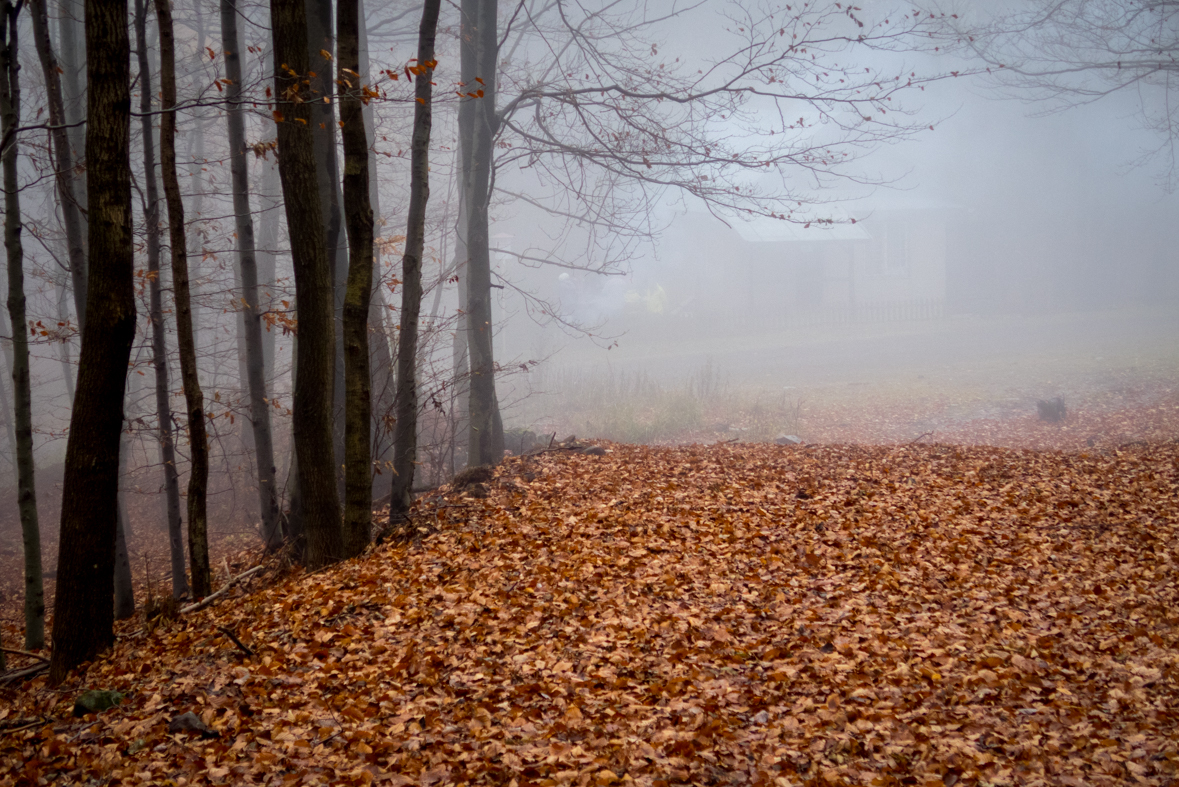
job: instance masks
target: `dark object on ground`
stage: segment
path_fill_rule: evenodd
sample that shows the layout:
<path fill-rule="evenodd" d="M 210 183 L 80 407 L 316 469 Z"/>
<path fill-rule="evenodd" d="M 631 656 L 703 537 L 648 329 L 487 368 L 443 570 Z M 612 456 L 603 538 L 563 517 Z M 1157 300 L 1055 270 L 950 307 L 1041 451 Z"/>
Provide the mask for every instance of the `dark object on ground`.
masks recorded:
<path fill-rule="evenodd" d="M 791 435 L 781 434 L 775 438 L 774 442 L 778 445 L 798 445 L 803 443 L 802 439 L 795 435 Z"/>
<path fill-rule="evenodd" d="M 606 449 L 595 445 L 591 445 L 580 448 L 577 452 L 586 455 L 601 456 L 605 456 L 607 453 Z"/>
<path fill-rule="evenodd" d="M 80 717 L 88 713 L 99 713 L 119 705 L 125 697 L 117 691 L 105 690 L 90 690 L 81 694 L 76 700 L 73 710 L 74 715 Z"/>
<path fill-rule="evenodd" d="M 173 734 L 183 732 L 195 732 L 200 734 L 203 739 L 219 738 L 219 733 L 207 726 L 193 712 L 186 712 L 172 719 L 169 723 L 168 728 L 168 733 Z"/>
<path fill-rule="evenodd" d="M 1037 409 L 1040 420 L 1052 423 L 1059 423 L 1065 420 L 1067 413 L 1065 405 L 1061 396 L 1051 400 L 1037 400 Z"/>

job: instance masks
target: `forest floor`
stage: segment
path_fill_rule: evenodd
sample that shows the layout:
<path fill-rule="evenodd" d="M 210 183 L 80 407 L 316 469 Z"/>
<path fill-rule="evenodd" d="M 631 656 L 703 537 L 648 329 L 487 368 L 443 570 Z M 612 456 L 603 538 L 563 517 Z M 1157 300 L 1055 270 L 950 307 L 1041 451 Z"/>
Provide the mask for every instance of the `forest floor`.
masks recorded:
<path fill-rule="evenodd" d="M 44 674 L 0 693 L 0 784 L 456 784 L 1051 785 L 1176 784 L 1179 764 L 1179 395 L 1157 380 L 1091 407 L 1079 401 L 1063 425 L 1045 424 L 1026 414 L 959 424 L 981 438 L 930 444 L 930 437 L 884 446 L 719 443 L 653 447 L 606 443 L 603 457 L 562 450 L 506 459 L 486 486 L 446 487 L 418 501 L 411 536 L 324 571 L 305 573 L 273 561 L 210 608 L 145 627 L 142 618 L 121 623 L 115 649 L 55 690 L 45 687 Z M 126 695 L 121 705 L 100 714 L 72 715 L 73 702 L 82 689 L 114 689 Z M 168 732 L 169 721 L 191 710 L 211 732 Z M 240 551 L 224 568 L 233 574 L 259 558 Z M 1032 442 L 1039 450 L 970 444 Z M 905 418 L 877 411 L 871 424 Z"/>
<path fill-rule="evenodd" d="M 1175 785 L 1179 779 L 1179 362 L 1173 344 L 1097 347 L 1090 336 L 1076 352 L 975 353 L 901 365 L 884 356 L 878 373 L 820 374 L 754 380 L 713 371 L 706 355 L 667 363 L 696 370 L 685 392 L 628 369 L 567 380 L 580 396 L 550 430 L 659 443 L 649 446 L 600 441 L 602 457 L 560 450 L 505 459 L 487 485 L 442 488 L 419 499 L 410 537 L 376 546 L 364 557 L 312 574 L 261 554 L 236 497 L 218 497 L 211 529 L 216 585 L 259 563 L 265 566 L 209 608 L 173 619 L 121 621 L 115 649 L 54 690 L 43 677 L 0 685 L 0 784 L 507 784 L 1002 785 Z M 130 517 L 138 603 L 166 594 L 167 548 L 157 504 L 145 502 Z M 7 647 L 20 644 L 20 541 L 14 519 L 0 520 L 0 625 Z M 118 708 L 75 718 L 72 704 L 83 689 L 115 689 L 126 695 Z M 1064 394 L 1069 414 L 1059 425 L 1038 420 L 1034 401 Z M 48 499 L 42 521 L 47 569 L 56 565 L 55 503 Z M 211 732 L 168 732 L 169 721 L 191 710 Z M 799 435 L 804 445 L 770 445 L 779 433 Z M 37 663 L 33 656 L 9 655 L 12 669 Z M 830 357 L 827 344 L 795 351 Z"/>

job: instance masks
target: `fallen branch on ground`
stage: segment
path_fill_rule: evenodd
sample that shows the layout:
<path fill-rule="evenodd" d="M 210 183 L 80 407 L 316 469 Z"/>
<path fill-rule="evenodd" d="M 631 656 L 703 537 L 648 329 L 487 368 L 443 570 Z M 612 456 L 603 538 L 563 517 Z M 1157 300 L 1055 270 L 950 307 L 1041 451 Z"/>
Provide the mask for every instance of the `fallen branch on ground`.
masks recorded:
<path fill-rule="evenodd" d="M 223 626 L 218 626 L 218 630 L 220 631 L 230 638 L 236 646 L 248 656 L 255 656 L 254 652 L 244 644 L 241 641 L 231 630 Z"/>
<path fill-rule="evenodd" d="M 33 658 L 49 664 L 49 659 L 36 654 L 20 650 L 8 648 L 0 647 L 0 651 L 11 654 Z"/>
<path fill-rule="evenodd" d="M 4 686 L 22 679 L 28 677 L 35 675 L 49 667 L 48 661 L 20 670 L 12 671 L 0 676 L 0 686 Z"/>
<path fill-rule="evenodd" d="M 181 608 L 179 613 L 183 615 L 198 611 L 208 606 L 220 597 L 226 594 L 231 587 L 237 582 L 262 570 L 265 566 L 259 565 L 244 572 L 228 580 L 225 586 L 221 589 L 199 601 Z"/>

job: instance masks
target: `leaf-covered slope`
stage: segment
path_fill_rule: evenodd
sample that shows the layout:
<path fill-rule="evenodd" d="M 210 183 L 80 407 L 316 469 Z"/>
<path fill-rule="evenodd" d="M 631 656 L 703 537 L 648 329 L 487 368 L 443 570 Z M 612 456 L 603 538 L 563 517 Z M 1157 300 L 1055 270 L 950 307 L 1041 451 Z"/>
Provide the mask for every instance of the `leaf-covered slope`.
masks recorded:
<path fill-rule="evenodd" d="M 330 571 L 298 577 L 144 635 L 126 637 L 109 658 L 92 667 L 85 683 L 127 693 L 123 706 L 80 722 L 69 718 L 70 696 L 25 689 L 0 724 L 46 712 L 47 723 L 0 737 L 0 783 L 57 783 L 95 778 L 113 783 L 199 783 L 768 784 L 1170 784 L 1179 774 L 1179 592 L 1176 587 L 1179 450 L 1171 446 L 1137 447 L 1120 453 L 1068 454 L 937 446 L 891 448 L 723 446 L 658 449 L 614 445 L 606 457 L 550 453 L 508 460 L 484 497 L 453 494 L 419 502 L 420 542 L 387 547 Z M 191 709 L 221 735 L 212 741 L 166 731 L 169 719 Z M 257 655 L 248 658 L 217 627 L 228 627 Z"/>

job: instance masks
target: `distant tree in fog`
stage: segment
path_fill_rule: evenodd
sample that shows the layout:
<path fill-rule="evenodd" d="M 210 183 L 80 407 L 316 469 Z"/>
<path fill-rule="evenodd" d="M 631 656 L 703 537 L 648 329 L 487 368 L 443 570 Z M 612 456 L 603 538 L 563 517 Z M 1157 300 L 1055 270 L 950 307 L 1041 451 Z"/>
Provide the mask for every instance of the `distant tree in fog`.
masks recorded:
<path fill-rule="evenodd" d="M 167 208 L 181 375 L 185 399 L 191 457 L 187 505 L 189 554 L 192 591 L 196 597 L 204 597 L 213 592 L 207 534 L 207 491 L 209 468 L 209 458 L 204 399 L 199 379 L 190 290 L 185 215 L 178 177 L 175 140 L 177 131 L 176 116 L 177 97 L 175 67 L 175 39 L 170 0 L 154 0 L 160 39 L 161 83 L 161 170 Z"/>
<path fill-rule="evenodd" d="M 574 4 L 553 0 L 521 0 L 496 13 L 496 0 L 465 0 L 462 5 L 463 86 L 459 121 L 464 190 L 459 245 L 467 263 L 465 309 L 471 362 L 470 464 L 497 460 L 502 445 L 494 443 L 496 412 L 491 341 L 490 287 L 489 240 L 485 218 L 493 193 L 528 203 L 566 223 L 606 265 L 618 264 L 655 229 L 650 213 L 670 190 L 724 215 L 754 214 L 802 224 L 831 221 L 817 206 L 828 199 L 819 192 L 839 180 L 871 181 L 850 165 L 880 144 L 901 140 L 929 126 L 903 110 L 898 99 L 939 76 L 919 76 L 903 63 L 903 53 L 925 46 L 937 20 L 907 12 L 867 14 L 842 3 L 764 4 L 732 3 L 722 16 L 713 3 L 670 5 L 655 2 Z M 695 35 L 711 52 L 666 53 L 676 32 Z M 556 260 L 548 251 L 515 253 L 521 263 L 535 265 Z"/>
<path fill-rule="evenodd" d="M 17 173 L 18 141 L 16 130 L 20 121 L 20 104 L 18 26 L 21 4 L 5 0 L 0 6 L 0 143 L 0 158 L 2 162 L 5 218 L 4 227 L 8 284 L 7 305 L 12 333 L 12 376 L 14 396 L 15 452 L 18 475 L 18 506 L 21 523 L 24 555 L 24 601 L 26 648 L 36 649 L 44 646 L 44 604 L 39 524 L 35 493 L 29 339 L 26 327 L 26 301 L 24 281 L 24 255 L 21 237 L 23 227 Z"/>
<path fill-rule="evenodd" d="M 139 70 L 141 126 L 144 171 L 143 212 L 146 237 L 145 247 L 149 300 L 149 322 L 151 326 L 151 342 L 158 443 L 163 482 L 172 575 L 172 594 L 177 600 L 190 592 L 186 573 L 179 487 L 179 470 L 177 465 L 166 348 L 162 283 L 160 279 L 160 226 L 158 180 L 156 173 L 152 107 L 153 96 L 147 37 L 147 0 L 134 0 L 134 28 L 136 36 L 136 51 Z"/>
<path fill-rule="evenodd" d="M 259 288 L 253 217 L 251 213 L 244 114 L 241 45 L 237 25 L 238 10 L 236 0 L 220 0 L 221 35 L 226 69 L 226 114 L 238 264 L 242 287 L 241 308 L 250 419 L 254 449 L 263 537 L 268 550 L 278 549 L 282 542 L 269 401 L 266 388 L 261 296 Z"/>
<path fill-rule="evenodd" d="M 947 22 L 948 33 L 966 54 L 981 59 L 990 69 L 995 82 L 1014 96 L 1042 103 L 1047 111 L 1057 111 L 1088 103 L 1128 90 L 1136 93 L 1141 124 L 1159 136 L 1158 146 L 1142 154 L 1136 163 L 1160 162 L 1162 184 L 1169 192 L 1179 185 L 1179 163 L 1176 159 L 1176 146 L 1179 141 L 1179 0 L 1031 0 L 1023 10 L 978 20 L 975 15 L 938 16 Z"/>

